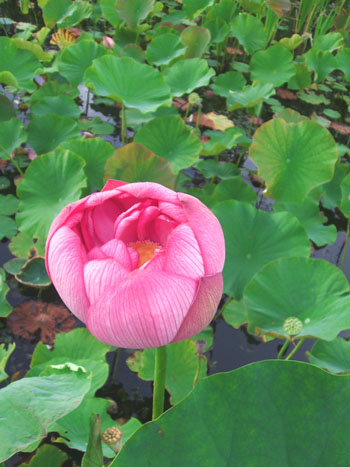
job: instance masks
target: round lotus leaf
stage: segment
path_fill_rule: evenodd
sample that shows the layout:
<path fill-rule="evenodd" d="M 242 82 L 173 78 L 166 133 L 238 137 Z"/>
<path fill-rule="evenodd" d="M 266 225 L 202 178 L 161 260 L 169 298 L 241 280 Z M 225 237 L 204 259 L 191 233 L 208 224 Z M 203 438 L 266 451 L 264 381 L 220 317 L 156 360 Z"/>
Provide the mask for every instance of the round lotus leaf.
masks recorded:
<path fill-rule="evenodd" d="M 297 219 L 292 215 L 286 212 L 282 213 L 275 213 L 259 211 L 248 203 L 232 200 L 222 202 L 214 206 L 212 210 L 219 220 L 224 232 L 226 248 L 226 259 L 223 273 L 225 294 L 234 295 L 235 300 L 240 300 L 245 287 L 256 272 L 268 263 L 278 258 L 294 256 L 310 256 L 310 244 L 306 233 Z"/>
<path fill-rule="evenodd" d="M 257 18 L 251 15 L 244 13 L 240 13 L 234 17 L 231 24 L 232 30 L 232 36 L 238 39 L 239 42 L 244 48 L 248 54 L 251 54 L 258 50 L 264 48 L 267 42 L 267 37 L 264 26 Z"/>
<path fill-rule="evenodd" d="M 190 26 L 183 30 L 180 37 L 181 41 L 186 48 L 185 58 L 188 59 L 190 58 L 201 57 L 205 51 L 210 41 L 210 31 L 206 28 L 198 26 Z"/>
<path fill-rule="evenodd" d="M 271 84 L 276 87 L 280 86 L 286 82 L 295 74 L 295 70 L 293 62 L 293 55 L 286 48 L 281 45 L 274 45 L 263 51 L 256 52 L 253 56 L 250 63 L 251 75 L 252 81 L 257 81 L 262 83 Z"/>
<path fill-rule="evenodd" d="M 154 0 L 116 0 L 115 7 L 121 19 L 122 19 L 126 22 L 130 29 L 136 30 L 138 26 L 140 21 L 144 20 L 152 10 L 154 4 Z"/>
<path fill-rule="evenodd" d="M 345 412 L 350 402 L 350 377 L 331 375 L 312 365 L 293 361 L 269 360 L 251 364 L 230 372 L 216 374 L 201 381 L 189 396 L 157 419 L 142 426 L 126 444 L 110 467 L 125 467 L 147 465 L 154 467 L 187 466 L 281 467 L 302 466 L 347 466 L 349 457 L 348 446 L 350 421 Z"/>
<path fill-rule="evenodd" d="M 57 66 L 60 74 L 66 78 L 73 86 L 77 86 L 82 83 L 85 70 L 92 65 L 93 60 L 102 56 L 107 53 L 106 49 L 98 45 L 94 40 L 85 39 L 76 42 L 72 45 L 63 50 L 57 59 Z"/>
<path fill-rule="evenodd" d="M 139 130 L 134 139 L 135 142 L 141 143 L 158 156 L 162 157 L 170 162 L 175 173 L 191 165 L 197 159 L 201 149 L 201 143 L 197 136 L 193 134 L 180 117 L 170 117 L 160 117 L 152 120 Z"/>
<path fill-rule="evenodd" d="M 305 54 L 305 61 L 306 65 L 314 71 L 316 75 L 316 82 L 323 82 L 328 75 L 337 67 L 337 63 L 336 59 L 331 52 L 327 51 L 319 50 L 313 48 Z"/>
<path fill-rule="evenodd" d="M 171 33 L 167 33 L 159 36 L 154 37 L 151 42 L 148 46 L 146 52 L 146 57 L 149 62 L 157 66 L 161 65 L 165 65 L 171 62 L 173 59 L 182 55 L 185 53 L 186 49 L 183 44 L 182 44 L 178 35 Z"/>
<path fill-rule="evenodd" d="M 335 164 L 338 158 L 336 143 L 328 130 L 311 121 L 303 121 L 299 123 L 287 123 L 282 119 L 274 119 L 265 123 L 255 132 L 249 152 L 249 156 L 258 167 L 258 173 L 265 181 L 267 185 L 266 195 L 278 201 L 294 203 L 302 203 L 312 189 L 331 180 L 333 176 Z"/>
<path fill-rule="evenodd" d="M 212 90 L 213 88 L 214 93 L 223 97 L 230 97 L 231 93 L 236 91 L 240 91 L 246 83 L 244 76 L 240 72 L 230 71 L 223 74 L 221 74 L 214 78 L 214 84 L 211 85 Z"/>
<path fill-rule="evenodd" d="M 282 258 L 268 264 L 256 273 L 244 291 L 244 299 L 248 312 L 249 331 L 260 335 L 265 334 L 276 337 L 286 337 L 290 335 L 286 330 L 286 319 L 297 318 L 303 324 L 297 337 L 311 337 L 330 341 L 334 339 L 340 331 L 350 328 L 350 295 L 343 296 L 349 291 L 349 284 L 342 271 L 325 260 L 298 257 L 293 258 Z"/>
<path fill-rule="evenodd" d="M 88 87 L 92 88 L 97 95 L 106 96 L 110 97 L 118 102 L 122 102 L 125 106 L 138 109 L 143 112 L 151 112 L 155 110 L 160 106 L 164 104 L 170 103 L 170 90 L 161 73 L 149 65 L 141 64 L 128 57 L 119 58 L 108 55 L 94 60 L 93 65 L 86 70 L 85 75 L 85 82 Z"/>
<path fill-rule="evenodd" d="M 15 117 L 10 120 L 2 122 L 0 126 L 0 158 L 5 159 L 10 159 L 12 153 L 16 148 L 20 147 L 23 142 L 27 139 L 27 135 L 24 129 L 22 121 Z"/>
<path fill-rule="evenodd" d="M 32 113 L 40 116 L 49 114 L 53 114 L 74 119 L 78 119 L 80 117 L 81 111 L 80 107 L 75 103 L 73 99 L 66 95 L 60 95 L 58 96 L 47 96 L 40 100 L 35 102 L 32 106 Z"/>
<path fill-rule="evenodd" d="M 193 59 L 180 60 L 171 67 L 164 71 L 164 77 L 171 90 L 171 96 L 180 96 L 191 93 L 195 89 L 208 85 L 211 77 L 215 75 L 215 71 L 211 68 L 209 68 L 206 60 L 198 58 L 191 58 Z"/>
<path fill-rule="evenodd" d="M 341 337 L 338 337 L 331 342 L 321 341 L 317 341 L 312 348 L 311 351 L 306 353 L 311 363 L 327 370 L 333 373 L 337 373 L 350 372 L 350 341 L 346 340 Z"/>
<path fill-rule="evenodd" d="M 33 53 L 27 50 L 23 50 L 18 48 L 13 40 L 6 37 L 0 37 L 0 54 L 1 58 L 0 65 L 0 74 L 4 73 L 12 75 L 16 81 L 17 84 L 13 83 L 20 89 L 23 89 L 27 91 L 35 91 L 35 85 L 33 81 L 36 71 L 41 67 L 40 63 Z M 11 84 L 10 82 L 5 84 Z"/>
<path fill-rule="evenodd" d="M 219 43 L 225 40 L 226 37 L 230 31 L 230 30 L 229 26 L 225 20 L 218 18 L 205 22 L 202 26 L 206 28 L 210 31 L 211 37 L 211 43 Z"/>
<path fill-rule="evenodd" d="M 36 238 L 45 238 L 52 222 L 61 210 L 68 204 L 79 199 L 81 195 L 82 188 L 86 187 L 86 180 L 83 168 L 85 163 L 81 157 L 67 151 L 57 150 L 57 151 L 38 157 L 31 162 L 25 174 L 23 181 L 18 185 L 17 193 L 20 200 L 19 211 L 17 214 L 16 219 L 20 230 L 29 234 Z"/>
<path fill-rule="evenodd" d="M 175 177 L 169 162 L 162 158 L 154 154 L 142 144 L 133 142 L 115 151 L 114 155 L 108 159 L 105 165 L 105 181 L 112 179 L 122 180 L 130 183 L 135 182 L 152 182 L 159 183 L 174 190 Z"/>
<path fill-rule="evenodd" d="M 26 262 L 22 267 L 20 271 L 15 275 L 17 281 L 25 285 L 33 287 L 45 287 L 51 284 L 50 278 L 48 276 L 45 265 L 45 258 L 41 257 L 33 257 Z"/>

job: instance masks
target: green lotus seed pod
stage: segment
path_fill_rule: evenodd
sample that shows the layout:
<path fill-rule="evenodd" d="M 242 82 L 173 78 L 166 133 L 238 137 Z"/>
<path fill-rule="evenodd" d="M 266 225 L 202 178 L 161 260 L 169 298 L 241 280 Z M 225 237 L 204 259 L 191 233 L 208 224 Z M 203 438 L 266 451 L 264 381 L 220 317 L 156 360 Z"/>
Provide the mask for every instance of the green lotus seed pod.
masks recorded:
<path fill-rule="evenodd" d="M 283 330 L 290 336 L 295 336 L 299 334 L 302 330 L 303 328 L 303 324 L 301 320 L 299 318 L 295 317 L 289 317 L 284 321 L 283 326 Z"/>

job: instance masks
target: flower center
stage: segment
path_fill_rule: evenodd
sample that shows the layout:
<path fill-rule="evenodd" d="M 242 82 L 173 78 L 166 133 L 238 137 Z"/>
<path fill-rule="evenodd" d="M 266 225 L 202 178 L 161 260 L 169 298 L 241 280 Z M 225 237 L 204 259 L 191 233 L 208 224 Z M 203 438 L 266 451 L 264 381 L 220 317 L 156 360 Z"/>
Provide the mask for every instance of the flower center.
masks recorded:
<path fill-rule="evenodd" d="M 161 248 L 161 245 L 154 243 L 150 241 L 139 241 L 132 243 L 130 243 L 126 246 L 134 248 L 139 254 L 139 261 L 137 267 L 138 268 L 142 267 L 143 265 L 154 257 L 155 253 L 155 251 Z"/>

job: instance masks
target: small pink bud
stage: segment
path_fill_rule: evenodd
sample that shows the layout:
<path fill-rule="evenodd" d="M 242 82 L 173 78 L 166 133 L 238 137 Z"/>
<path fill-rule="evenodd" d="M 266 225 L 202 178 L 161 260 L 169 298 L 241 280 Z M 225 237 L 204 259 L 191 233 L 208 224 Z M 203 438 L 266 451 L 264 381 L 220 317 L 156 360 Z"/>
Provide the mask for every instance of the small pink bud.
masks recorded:
<path fill-rule="evenodd" d="M 28 157 L 31 161 L 37 157 L 37 155 L 34 151 L 30 151 L 28 154 Z"/>
<path fill-rule="evenodd" d="M 111 37 L 107 36 L 103 36 L 103 44 L 106 49 L 113 49 L 115 45 L 115 43 L 113 39 Z"/>

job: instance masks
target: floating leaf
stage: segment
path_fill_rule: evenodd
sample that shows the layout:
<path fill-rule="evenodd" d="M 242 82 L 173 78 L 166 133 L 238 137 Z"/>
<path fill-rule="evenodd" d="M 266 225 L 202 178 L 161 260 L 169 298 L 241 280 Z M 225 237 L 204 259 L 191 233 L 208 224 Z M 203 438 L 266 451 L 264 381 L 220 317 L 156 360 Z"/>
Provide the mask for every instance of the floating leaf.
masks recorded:
<path fill-rule="evenodd" d="M 68 139 L 73 138 L 78 136 L 78 129 L 76 121 L 67 117 L 63 117 L 53 114 L 39 116 L 35 115 L 27 127 L 28 135 L 28 143 L 38 155 L 53 151 L 59 144 Z"/>
<path fill-rule="evenodd" d="M 40 67 L 40 63 L 33 53 L 29 51 L 19 49 L 13 39 L 9 39 L 8 37 L 0 37 L 0 54 L 1 58 L 0 67 L 0 76 L 3 77 L 6 72 L 8 79 L 11 75 L 15 81 L 15 83 L 4 83 L 7 84 L 12 84 L 20 89 L 23 89 L 30 92 L 35 90 L 35 86 L 33 79 L 36 72 Z M 0 82 L 3 82 L 1 78 Z"/>
<path fill-rule="evenodd" d="M 50 279 L 46 271 L 45 262 L 45 258 L 41 257 L 35 257 L 28 260 L 22 267 L 20 272 L 16 274 L 16 280 L 25 285 L 33 287 L 45 287 L 50 285 L 51 283 Z"/>
<path fill-rule="evenodd" d="M 24 130 L 23 125 L 20 119 L 16 118 L 12 118 L 11 120 L 1 122 L 0 129 L 0 158 L 9 160 L 11 154 L 16 148 L 20 147 L 22 143 L 26 141 L 27 136 Z"/>
<path fill-rule="evenodd" d="M 10 194 L 10 195 L 3 196 L 5 195 L 0 195 L 0 215 L 11 215 L 15 213 L 16 213 L 18 206 L 19 200 L 14 196 Z"/>
<path fill-rule="evenodd" d="M 53 220 L 63 208 L 68 204 L 79 199 L 81 195 L 82 188 L 86 187 L 86 181 L 83 170 L 85 163 L 81 158 L 67 151 L 56 150 L 57 151 L 38 157 L 32 161 L 25 174 L 24 180 L 19 184 L 17 190 L 20 201 L 19 212 L 16 217 L 20 230 L 31 235 L 36 238 L 46 239 L 49 228 Z"/>
<path fill-rule="evenodd" d="M 49 465 L 52 467 L 59 467 L 68 459 L 68 455 L 60 449 L 52 445 L 48 444 L 43 444 L 37 451 L 31 459 L 29 464 L 25 463 L 20 464 L 20 467 L 43 467 Z"/>
<path fill-rule="evenodd" d="M 82 401 L 90 386 L 90 376 L 81 369 L 71 370 L 66 367 L 61 369 L 56 369 L 54 374 L 37 378 L 24 378 L 11 384 L 0 390 L 0 417 L 2 421 L 0 428 L 1 439 L 0 452 L 0 461 L 4 461 L 17 452 L 21 451 L 34 442 L 44 437 L 50 424 L 75 409 Z"/>
<path fill-rule="evenodd" d="M 193 58 L 200 58 L 205 51 L 210 41 L 210 32 L 208 29 L 198 26 L 190 26 L 182 31 L 180 38 L 182 43 L 186 48 L 185 59 Z"/>
<path fill-rule="evenodd" d="M 171 33 L 167 33 L 159 36 L 154 37 L 148 46 L 146 51 L 146 55 L 147 61 L 157 66 L 162 65 L 166 65 L 170 63 L 173 59 L 182 55 L 185 53 L 186 49 L 181 42 L 179 36 L 175 34 Z"/>
<path fill-rule="evenodd" d="M 249 55 L 259 50 L 264 48 L 267 42 L 267 36 L 263 24 L 255 17 L 251 15 L 244 13 L 240 13 L 234 17 L 231 24 L 232 30 L 232 36 L 238 39 L 239 42 L 244 48 Z"/>
<path fill-rule="evenodd" d="M 9 287 L 6 282 L 6 275 L 4 270 L 0 268 L 0 317 L 5 317 L 9 315 L 12 310 L 12 308 L 8 302 L 6 298 L 6 296 L 9 290 Z"/>
<path fill-rule="evenodd" d="M 223 272 L 224 280 L 224 292 L 233 295 L 236 300 L 241 299 L 244 288 L 256 272 L 260 270 L 263 266 L 277 258 L 295 256 L 309 256 L 310 252 L 309 241 L 305 231 L 295 217 L 288 213 L 274 213 L 259 211 L 247 203 L 232 200 L 220 202 L 211 209 L 218 218 L 223 228 L 226 246 L 226 260 Z"/>
<path fill-rule="evenodd" d="M 15 221 L 11 218 L 6 216 L 0 215 L 0 241 L 4 238 L 9 238 L 9 239 L 17 233 L 17 226 Z"/>
<path fill-rule="evenodd" d="M 98 58 L 106 54 L 107 51 L 103 47 L 98 45 L 95 41 L 89 39 L 85 39 L 76 42 L 72 45 L 63 50 L 57 59 L 57 66 L 60 74 L 66 78 L 73 86 L 77 86 L 82 83 L 85 70 L 92 65 L 94 59 Z"/>
<path fill-rule="evenodd" d="M 84 170 L 87 180 L 87 184 L 86 193 L 89 194 L 95 191 L 103 189 L 103 180 L 105 165 L 107 160 L 112 157 L 115 149 L 110 143 L 101 138 L 89 138 L 87 139 L 83 139 L 71 140 L 63 143 L 61 147 L 74 153 L 81 157 L 85 162 Z"/>
<path fill-rule="evenodd" d="M 234 328 L 238 329 L 244 324 L 248 322 L 247 308 L 246 309 L 243 301 L 231 300 L 224 308 L 223 316 L 225 321 Z"/>
<path fill-rule="evenodd" d="M 263 51 L 256 52 L 253 56 L 250 63 L 252 81 L 257 81 L 261 83 L 271 84 L 275 87 L 280 86 L 289 80 L 295 73 L 293 62 L 293 56 L 287 49 L 280 45 L 274 45 Z"/>
<path fill-rule="evenodd" d="M 133 142 L 115 151 L 114 155 L 108 159 L 105 165 L 105 180 L 112 179 L 122 180 L 128 182 L 152 182 L 159 183 L 172 189 L 174 189 L 175 178 L 170 163 L 164 159 L 156 155 L 142 144 Z"/>
<path fill-rule="evenodd" d="M 167 371 L 165 383 L 166 388 L 171 396 L 171 403 L 174 405 L 181 401 L 193 388 L 198 369 L 199 360 L 195 343 L 190 339 L 167 345 Z M 128 357 L 127 362 L 128 367 L 133 371 L 137 372 L 140 378 L 146 380 L 154 380 L 155 349 L 147 349 L 142 351 L 138 351 Z M 200 379 L 206 376 L 206 359 L 201 362 L 199 371 L 200 371 L 199 377 Z"/>
<path fill-rule="evenodd" d="M 242 90 L 243 87 L 246 83 L 246 81 L 242 74 L 234 71 L 232 71 L 221 74 L 214 78 L 214 84 L 211 85 L 212 90 L 213 88 L 214 93 L 223 97 L 230 97 L 232 92 L 238 91 Z"/>
<path fill-rule="evenodd" d="M 301 327 L 297 337 L 311 337 L 331 341 L 337 336 L 339 332 L 350 327 L 350 317 L 349 313 L 350 295 L 344 296 L 344 293 L 349 292 L 349 285 L 342 271 L 335 266 L 324 260 L 307 258 L 281 258 L 267 265 L 256 274 L 247 286 L 244 292 L 244 300 L 248 311 L 249 331 L 258 334 L 265 334 L 275 337 L 290 337 L 283 324 L 288 318 L 293 317 L 300 321 Z"/>
<path fill-rule="evenodd" d="M 68 361 L 85 368 L 92 373 L 92 380 L 90 389 L 88 394 L 91 398 L 98 388 L 102 387 L 107 379 L 109 371 L 109 367 L 106 361 L 105 354 L 113 349 L 111 347 L 99 341 L 85 328 L 78 328 L 67 332 L 61 333 L 56 336 L 54 350 L 49 350 L 43 343 L 39 343 L 34 351 L 31 364 L 31 368 L 26 376 L 33 377 L 38 376 L 50 365 L 57 365 Z"/>
<path fill-rule="evenodd" d="M 336 337 L 333 341 L 328 342 L 322 341 L 317 341 L 312 348 L 310 352 L 306 352 L 306 354 L 311 363 L 329 371 L 332 373 L 344 373 L 350 371 L 350 341 L 344 339 L 340 337 Z"/>
<path fill-rule="evenodd" d="M 87 449 L 89 434 L 89 420 L 92 413 L 99 414 L 101 418 L 101 432 L 105 431 L 107 428 L 116 427 L 122 430 L 123 434 L 122 441 L 123 445 L 142 424 L 136 418 L 132 418 L 125 424 L 121 426 L 115 423 L 107 412 L 107 408 L 111 405 L 111 402 L 100 398 L 85 398 L 81 405 L 76 409 L 53 424 L 49 427 L 49 431 L 58 432 L 64 438 L 59 441 L 64 441 L 70 448 L 85 452 Z M 115 457 L 115 452 L 108 446 L 102 442 L 103 456 L 109 458 Z"/>
<path fill-rule="evenodd" d="M 14 350 L 16 346 L 15 342 L 8 345 L 7 349 L 5 349 L 5 344 L 1 344 L 0 347 L 0 382 L 5 380 L 8 378 L 8 374 L 5 372 L 5 368 L 8 360 Z"/>
<path fill-rule="evenodd" d="M 177 465 L 193 465 L 194 459 L 199 460 L 202 466 L 233 465 L 239 467 L 268 465 L 272 467 L 331 465 L 345 465 L 348 461 L 348 438 L 350 427 L 348 417 L 344 416 L 344 409 L 350 401 L 350 378 L 346 376 L 334 376 L 308 364 L 291 361 L 274 361 L 269 360 L 251 364 L 230 372 L 213 375 L 200 382 L 195 389 L 186 399 L 154 421 L 143 425 L 127 443 L 110 467 L 124 467 L 144 465 L 168 466 L 175 455 Z M 231 413 L 238 420 L 244 420 L 244 423 L 233 423 Z M 299 424 L 302 419 L 302 430 Z"/>
<path fill-rule="evenodd" d="M 175 174 L 184 168 L 189 167 L 198 157 L 201 147 L 200 141 L 188 128 L 180 117 L 173 117 L 163 117 L 152 120 L 139 130 L 134 139 L 135 142 L 142 143 L 156 155 L 162 157 L 170 162 L 174 170 Z"/>
<path fill-rule="evenodd" d="M 152 10 L 154 4 L 154 0 L 116 0 L 115 7 L 121 19 L 125 21 L 130 29 L 136 30 L 140 22 L 145 19 Z"/>
<path fill-rule="evenodd" d="M 85 81 L 88 87 L 92 87 L 95 93 L 102 96 L 107 96 L 112 98 L 119 102 L 123 102 L 125 106 L 138 109 L 143 112 L 150 112 L 156 110 L 161 104 L 170 103 L 170 96 L 169 89 L 165 82 L 163 77 L 159 72 L 149 65 L 141 64 L 132 59 L 127 57 L 119 58 L 107 55 L 95 60 L 92 66 L 88 68 L 85 74 Z"/>
<path fill-rule="evenodd" d="M 12 237 L 9 246 L 9 248 L 12 254 L 20 258 L 27 258 L 32 255 L 41 256 L 45 256 L 45 243 L 46 237 L 43 241 L 33 239 L 31 235 L 26 234 L 20 231 L 15 237 Z"/>
<path fill-rule="evenodd" d="M 337 150 L 335 142 L 329 131 L 312 121 L 303 121 L 299 123 L 287 123 L 281 119 L 274 119 L 265 123 L 255 132 L 249 152 L 249 156 L 258 167 L 258 175 L 264 179 L 267 185 L 266 195 L 277 201 L 295 203 L 302 203 L 312 189 L 331 180 L 334 172 L 334 166 L 338 158 Z"/>
<path fill-rule="evenodd" d="M 4 263 L 4 265 L 3 266 L 6 272 L 13 275 L 18 274 L 21 270 L 24 265 L 28 260 L 27 258 L 14 258 Z"/>

